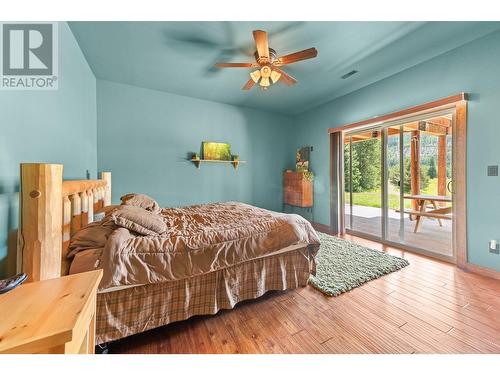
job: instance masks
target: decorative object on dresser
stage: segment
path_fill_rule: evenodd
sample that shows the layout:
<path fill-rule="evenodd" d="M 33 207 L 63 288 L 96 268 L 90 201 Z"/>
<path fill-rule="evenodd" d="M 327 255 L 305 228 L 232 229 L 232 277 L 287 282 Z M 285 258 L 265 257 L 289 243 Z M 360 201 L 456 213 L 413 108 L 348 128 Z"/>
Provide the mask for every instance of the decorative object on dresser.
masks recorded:
<path fill-rule="evenodd" d="M 2 339 L 0 343 L 0 354 L 33 354 L 37 353 L 54 354 L 93 354 L 95 346 L 95 321 L 97 287 L 102 277 L 102 269 L 68 276 L 24 284 L 8 293 L 0 296 L 0 335 Z"/>
<path fill-rule="evenodd" d="M 308 171 L 309 169 L 310 152 L 312 151 L 312 146 L 304 147 L 297 149 L 296 156 L 296 170 L 299 172 Z"/>

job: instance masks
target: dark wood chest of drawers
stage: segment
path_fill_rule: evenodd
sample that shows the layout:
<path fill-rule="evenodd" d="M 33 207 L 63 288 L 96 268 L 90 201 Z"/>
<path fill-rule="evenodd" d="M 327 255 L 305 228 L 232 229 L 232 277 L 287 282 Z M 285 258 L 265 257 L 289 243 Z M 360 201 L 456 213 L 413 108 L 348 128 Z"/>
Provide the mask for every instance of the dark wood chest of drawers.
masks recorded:
<path fill-rule="evenodd" d="M 284 204 L 293 206 L 302 207 L 313 207 L 313 182 L 305 179 L 303 172 L 285 172 L 283 180 L 284 194 Z"/>

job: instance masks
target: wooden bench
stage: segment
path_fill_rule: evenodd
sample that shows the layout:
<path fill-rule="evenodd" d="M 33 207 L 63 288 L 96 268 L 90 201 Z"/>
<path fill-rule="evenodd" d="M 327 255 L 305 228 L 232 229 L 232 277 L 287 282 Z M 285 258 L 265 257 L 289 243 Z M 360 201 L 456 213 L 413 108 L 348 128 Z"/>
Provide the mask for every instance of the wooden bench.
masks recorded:
<path fill-rule="evenodd" d="M 451 213 L 452 211 L 452 206 L 442 207 L 438 208 L 436 203 L 439 202 L 452 203 L 452 198 L 448 196 L 417 195 L 405 195 L 403 199 L 408 199 L 416 201 L 418 210 L 405 210 L 405 212 L 410 214 L 410 220 L 412 216 L 416 217 L 416 222 L 414 230 L 414 233 L 417 233 L 421 225 L 421 223 L 424 217 L 436 218 L 440 226 L 442 226 L 441 219 L 450 220 L 452 219 Z M 429 203 L 434 209 L 432 210 L 427 210 Z"/>
<path fill-rule="evenodd" d="M 439 219 L 442 219 L 451 220 L 452 218 L 451 214 L 440 213 L 430 212 L 423 212 L 416 210 L 404 210 L 404 213 L 411 215 L 422 216 Z"/>

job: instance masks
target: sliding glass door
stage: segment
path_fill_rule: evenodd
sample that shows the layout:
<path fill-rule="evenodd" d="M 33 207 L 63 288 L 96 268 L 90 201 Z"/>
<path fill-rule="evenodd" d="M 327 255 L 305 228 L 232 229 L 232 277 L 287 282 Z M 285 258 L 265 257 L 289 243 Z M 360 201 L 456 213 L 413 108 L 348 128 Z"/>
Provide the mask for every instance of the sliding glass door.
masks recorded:
<path fill-rule="evenodd" d="M 419 249 L 448 258 L 453 257 L 453 229 L 451 176 L 452 172 L 453 113 L 449 111 L 379 125 L 375 127 L 353 131 L 344 134 L 344 155 L 345 217 L 346 229 L 351 232 L 381 239 L 389 243 L 402 244 L 409 248 Z"/>
<path fill-rule="evenodd" d="M 377 237 L 381 237 L 382 221 L 382 180 L 381 176 L 382 162 L 381 134 L 380 129 L 374 129 L 356 133 L 349 134 L 345 139 L 344 149 L 345 193 L 345 206 L 347 228 L 351 230 L 365 233 Z"/>

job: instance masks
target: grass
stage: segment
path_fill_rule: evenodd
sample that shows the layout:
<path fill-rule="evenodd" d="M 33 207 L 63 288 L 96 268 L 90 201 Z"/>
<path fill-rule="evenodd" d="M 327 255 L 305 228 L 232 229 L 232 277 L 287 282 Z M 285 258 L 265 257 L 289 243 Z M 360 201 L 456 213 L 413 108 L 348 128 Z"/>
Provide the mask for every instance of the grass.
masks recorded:
<path fill-rule="evenodd" d="M 372 207 L 381 208 L 381 194 L 380 189 L 376 189 L 378 190 L 367 192 L 359 192 L 353 193 L 353 204 L 356 205 Z M 399 201 L 399 191 L 395 190 L 393 186 L 389 184 L 389 192 L 388 196 L 389 204 L 389 208 L 394 209 L 399 209 L 400 202 Z M 427 188 L 421 190 L 421 194 L 437 195 L 437 178 L 433 179 L 430 179 Z M 411 200 L 405 200 L 405 208 L 410 208 L 411 204 Z M 345 203 L 349 205 L 349 193 L 345 193 Z"/>

